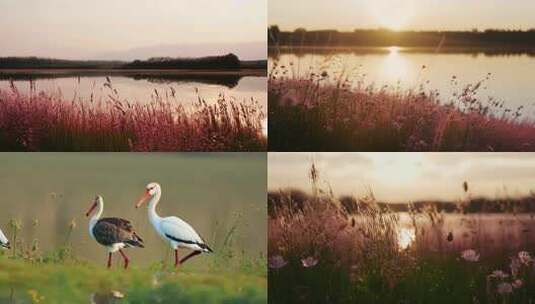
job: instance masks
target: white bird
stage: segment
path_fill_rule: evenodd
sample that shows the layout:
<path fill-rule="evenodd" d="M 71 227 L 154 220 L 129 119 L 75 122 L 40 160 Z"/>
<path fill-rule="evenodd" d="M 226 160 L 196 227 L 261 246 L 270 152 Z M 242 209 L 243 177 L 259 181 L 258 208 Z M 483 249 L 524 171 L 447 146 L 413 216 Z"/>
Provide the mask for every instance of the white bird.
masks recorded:
<path fill-rule="evenodd" d="M 9 249 L 10 247 L 10 243 L 6 236 L 4 234 L 0 228 L 0 247 L 6 248 Z"/>
<path fill-rule="evenodd" d="M 113 217 L 99 219 L 103 212 L 104 203 L 102 198 L 99 194 L 95 199 L 92 205 L 86 214 L 88 217 L 98 206 L 98 210 L 89 221 L 89 232 L 90 236 L 103 246 L 107 247 L 108 251 L 108 258 L 107 267 L 110 268 L 111 266 L 112 253 L 119 251 L 124 260 L 124 268 L 128 269 L 129 259 L 121 248 L 128 247 L 139 247 L 143 248 L 143 241 L 134 230 L 132 224 L 127 220 L 120 218 Z"/>
<path fill-rule="evenodd" d="M 208 246 L 201 236 L 185 221 L 175 216 L 165 217 L 160 217 L 156 212 L 156 207 L 161 197 L 161 186 L 157 183 L 151 183 L 146 186 L 146 190 L 137 203 L 136 208 L 140 207 L 145 202 L 148 200 L 148 216 L 151 223 L 154 227 L 156 231 L 173 249 L 175 253 L 175 267 L 179 266 L 191 258 L 202 253 L 213 253 L 212 249 Z M 194 251 L 179 260 L 178 248 L 186 248 Z"/>

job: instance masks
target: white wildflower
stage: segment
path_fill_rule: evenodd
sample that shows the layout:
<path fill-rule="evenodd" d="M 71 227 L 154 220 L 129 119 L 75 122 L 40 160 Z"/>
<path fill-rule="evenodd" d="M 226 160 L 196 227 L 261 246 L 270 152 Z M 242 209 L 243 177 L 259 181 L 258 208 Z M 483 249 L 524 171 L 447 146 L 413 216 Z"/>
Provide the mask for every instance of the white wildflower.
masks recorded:
<path fill-rule="evenodd" d="M 318 260 L 311 256 L 306 258 L 305 258 L 301 260 L 303 267 L 307 268 L 312 267 L 318 264 Z"/>
<path fill-rule="evenodd" d="M 479 261 L 480 255 L 476 251 L 472 249 L 467 249 L 469 250 L 465 250 L 461 253 L 461 257 L 465 260 L 471 262 L 475 262 Z"/>

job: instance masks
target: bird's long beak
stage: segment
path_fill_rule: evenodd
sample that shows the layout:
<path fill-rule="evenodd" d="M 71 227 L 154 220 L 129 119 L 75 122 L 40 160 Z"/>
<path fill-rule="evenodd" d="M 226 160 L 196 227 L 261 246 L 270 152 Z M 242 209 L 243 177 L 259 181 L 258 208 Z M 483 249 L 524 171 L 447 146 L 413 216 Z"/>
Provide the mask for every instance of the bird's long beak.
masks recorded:
<path fill-rule="evenodd" d="M 135 206 L 137 208 L 138 208 L 151 196 L 148 190 L 144 190 L 146 191 L 142 194 L 137 203 Z"/>
<path fill-rule="evenodd" d="M 97 203 L 95 200 L 92 205 L 86 213 L 86 217 L 87 217 L 93 212 L 97 205 Z"/>

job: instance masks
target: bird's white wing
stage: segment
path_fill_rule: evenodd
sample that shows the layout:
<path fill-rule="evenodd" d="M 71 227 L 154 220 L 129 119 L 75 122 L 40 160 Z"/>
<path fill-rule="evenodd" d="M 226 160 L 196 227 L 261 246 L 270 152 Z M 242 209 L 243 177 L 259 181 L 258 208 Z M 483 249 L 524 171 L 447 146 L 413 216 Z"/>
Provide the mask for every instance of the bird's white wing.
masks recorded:
<path fill-rule="evenodd" d="M 0 231 L 0 244 L 1 244 L 5 245 L 9 243 L 9 241 L 1 230 Z"/>
<path fill-rule="evenodd" d="M 174 217 L 169 217 L 163 218 L 160 224 L 160 228 L 164 235 L 170 239 L 180 242 L 192 244 L 204 244 L 204 241 L 194 229 L 187 223 L 181 219 L 173 216 Z"/>

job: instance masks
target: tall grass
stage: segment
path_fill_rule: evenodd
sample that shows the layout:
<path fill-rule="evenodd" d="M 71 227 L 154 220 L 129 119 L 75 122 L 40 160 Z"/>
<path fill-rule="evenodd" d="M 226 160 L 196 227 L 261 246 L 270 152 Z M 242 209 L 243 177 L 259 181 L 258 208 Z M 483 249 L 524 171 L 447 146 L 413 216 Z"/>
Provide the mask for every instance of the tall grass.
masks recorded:
<path fill-rule="evenodd" d="M 535 122 L 522 118 L 523 107 L 512 109 L 506 108 L 503 102 L 492 99 L 482 100 L 477 94 L 491 75 L 477 83 L 465 87 L 459 92 L 450 97 L 441 97 L 437 91 L 427 91 L 422 87 L 404 90 L 394 86 L 375 87 L 373 84 L 367 85 L 361 79 L 355 83 L 349 80 L 347 73 L 342 70 L 335 75 L 326 71 L 313 72 L 300 76 L 292 72 L 295 67 L 280 66 L 275 58 L 268 79 L 270 149 L 280 151 L 464 151 L 535 151 Z"/>
<path fill-rule="evenodd" d="M 186 107 L 177 101 L 176 92 L 172 90 L 163 94 L 155 90 L 151 101 L 145 104 L 139 103 L 131 103 L 121 98 L 109 79 L 104 85 L 110 90 L 106 100 L 94 100 L 93 94 L 89 100 L 66 100 L 61 94 L 31 91 L 27 93 L 21 93 L 13 84 L 10 90 L 0 90 L 0 150 L 9 151 L 264 151 L 268 142 L 262 131 L 262 122 L 265 115 L 256 101 L 252 100 L 248 103 L 239 103 L 222 95 L 212 104 L 199 97 L 192 107 Z"/>
<path fill-rule="evenodd" d="M 402 220 L 402 214 L 393 212 L 386 206 L 379 206 L 372 192 L 356 199 L 355 212 L 350 213 L 330 191 L 317 188 L 317 172 L 312 180 L 312 195 L 297 206 L 290 192 L 281 191 L 277 197 L 279 201 L 273 207 L 269 220 L 268 252 L 269 278 L 269 301 L 273 303 L 532 303 L 535 299 L 535 264 L 531 255 L 515 245 L 507 246 L 510 250 L 504 251 L 491 251 L 485 242 L 491 242 L 481 225 L 475 220 L 469 233 L 474 235 L 468 237 L 448 231 L 445 224 L 448 216 L 433 207 L 408 212 L 409 219 Z M 404 242 L 408 236 L 402 233 L 410 228 L 412 234 L 410 242 Z"/>

